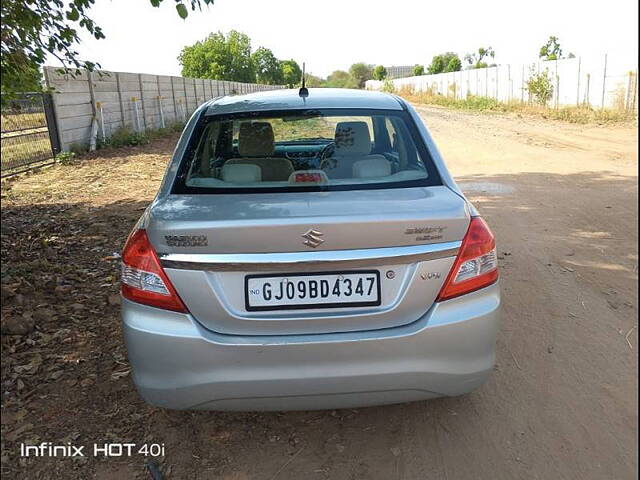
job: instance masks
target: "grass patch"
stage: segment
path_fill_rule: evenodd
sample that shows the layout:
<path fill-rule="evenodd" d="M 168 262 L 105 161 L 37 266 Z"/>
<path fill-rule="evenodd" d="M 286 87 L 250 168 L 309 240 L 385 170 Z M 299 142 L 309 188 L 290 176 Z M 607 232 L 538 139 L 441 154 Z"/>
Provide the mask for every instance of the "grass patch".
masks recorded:
<path fill-rule="evenodd" d="M 45 127 L 47 124 L 44 112 L 15 113 L 11 111 L 3 111 L 0 117 L 0 123 L 2 132 L 7 133 L 5 132 L 15 131 L 34 128 Z"/>
<path fill-rule="evenodd" d="M 166 127 L 155 129 L 150 129 L 143 132 L 139 132 L 128 128 L 120 128 L 114 131 L 111 136 L 105 139 L 98 139 L 96 146 L 97 149 L 114 148 L 119 148 L 123 147 L 144 145 L 154 140 L 166 137 L 177 132 L 181 132 L 184 127 L 183 123 L 172 123 Z"/>
<path fill-rule="evenodd" d="M 23 167 L 31 163 L 43 161 L 53 157 L 48 133 L 46 129 L 41 131 L 34 130 L 30 135 L 10 136 L 3 135 L 1 142 L 1 170 L 3 174 Z"/>
<path fill-rule="evenodd" d="M 594 123 L 598 124 L 630 122 L 636 120 L 635 113 L 621 110 L 597 109 L 587 106 L 567 106 L 556 108 L 552 108 L 534 104 L 515 102 L 504 102 L 488 97 L 470 95 L 462 99 L 426 92 L 416 92 L 412 89 L 406 87 L 397 92 L 400 96 L 413 103 L 419 103 L 440 106 L 455 109 L 482 112 L 515 113 L 536 116 L 546 119 L 559 120 L 580 124 Z"/>

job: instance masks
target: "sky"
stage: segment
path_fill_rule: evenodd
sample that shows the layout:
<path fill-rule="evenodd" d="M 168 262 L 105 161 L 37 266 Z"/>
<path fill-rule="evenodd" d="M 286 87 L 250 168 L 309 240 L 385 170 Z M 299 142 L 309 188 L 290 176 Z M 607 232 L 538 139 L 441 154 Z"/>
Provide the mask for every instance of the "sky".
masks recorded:
<path fill-rule="evenodd" d="M 151 8 L 149 0 L 97 0 L 89 15 L 103 28 L 107 39 L 97 41 L 84 34 L 77 49 L 82 59 L 99 62 L 104 70 L 172 75 L 180 75 L 180 66 L 177 58 L 182 48 L 204 38 L 211 32 L 237 30 L 250 35 L 253 49 L 263 46 L 271 49 L 278 58 L 306 62 L 307 72 L 324 77 L 336 69 L 346 70 L 353 63 L 361 61 L 372 64 L 395 65 L 429 64 L 433 55 L 447 51 L 456 52 L 461 56 L 482 46 L 492 46 L 496 53 L 495 63 L 527 63 L 535 60 L 540 47 L 551 34 L 558 37 L 565 53 L 594 56 L 608 53 L 610 57 L 637 66 L 638 42 L 638 0 L 579 1 L 541 0 L 526 2 L 493 0 L 471 1 L 345 0 L 299 1 L 287 0 L 216 0 L 213 5 L 191 13 L 184 21 L 176 13 L 174 0 L 164 0 L 159 8 Z M 59 65 L 51 58 L 48 65 Z"/>

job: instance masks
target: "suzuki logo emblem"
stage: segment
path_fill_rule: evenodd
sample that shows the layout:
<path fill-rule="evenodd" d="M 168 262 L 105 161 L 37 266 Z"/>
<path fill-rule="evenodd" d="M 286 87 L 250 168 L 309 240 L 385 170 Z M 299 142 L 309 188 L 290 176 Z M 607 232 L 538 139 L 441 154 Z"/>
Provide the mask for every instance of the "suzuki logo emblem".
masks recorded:
<path fill-rule="evenodd" d="M 316 230 L 311 229 L 301 236 L 305 239 L 304 244 L 312 248 L 315 248 L 324 243 L 324 240 L 322 239 L 323 233 Z"/>

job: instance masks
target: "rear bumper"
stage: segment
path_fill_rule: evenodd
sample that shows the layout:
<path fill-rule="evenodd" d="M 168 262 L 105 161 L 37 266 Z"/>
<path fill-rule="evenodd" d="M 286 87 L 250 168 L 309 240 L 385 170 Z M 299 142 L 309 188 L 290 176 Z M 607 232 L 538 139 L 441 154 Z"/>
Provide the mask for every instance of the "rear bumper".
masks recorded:
<path fill-rule="evenodd" d="M 124 333 L 135 384 L 141 396 L 149 403 L 171 409 L 250 410 L 285 410 L 357 407 L 463 394 L 476 388 L 485 381 L 493 368 L 495 353 L 495 340 L 499 324 L 500 300 L 499 284 L 495 284 L 476 292 L 436 304 L 422 317 L 409 325 L 379 330 L 329 334 L 276 336 L 241 336 L 217 334 L 205 329 L 189 315 L 166 311 L 123 300 L 122 307 Z"/>

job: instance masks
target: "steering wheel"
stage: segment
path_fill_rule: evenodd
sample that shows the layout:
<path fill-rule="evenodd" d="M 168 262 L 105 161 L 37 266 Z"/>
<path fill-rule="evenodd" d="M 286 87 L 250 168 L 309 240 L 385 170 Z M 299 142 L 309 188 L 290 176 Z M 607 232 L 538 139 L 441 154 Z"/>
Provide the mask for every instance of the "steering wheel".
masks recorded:
<path fill-rule="evenodd" d="M 331 141 L 324 146 L 318 153 L 317 157 L 319 160 L 319 168 L 322 170 L 335 168 L 336 164 L 336 159 L 331 158 L 331 154 L 335 148 L 335 142 Z M 326 157 L 329 156 L 329 158 Z"/>

